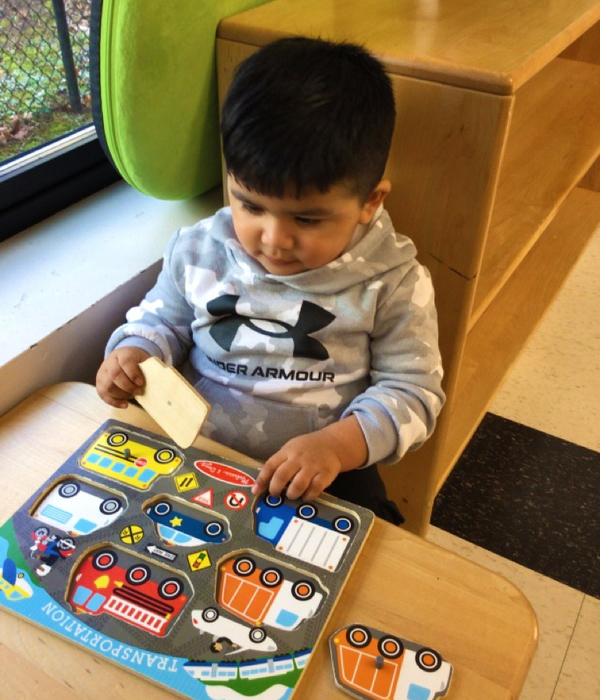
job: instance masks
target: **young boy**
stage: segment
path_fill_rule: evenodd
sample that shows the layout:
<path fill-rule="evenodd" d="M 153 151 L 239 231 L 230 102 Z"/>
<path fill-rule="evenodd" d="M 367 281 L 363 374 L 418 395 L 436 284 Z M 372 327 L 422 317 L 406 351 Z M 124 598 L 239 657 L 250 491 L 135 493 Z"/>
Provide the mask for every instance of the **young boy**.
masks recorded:
<path fill-rule="evenodd" d="M 358 46 L 302 38 L 277 41 L 259 50 L 238 68 L 224 105 L 221 124 L 230 208 L 176 233 L 168 244 L 160 277 L 140 305 L 127 312 L 127 323 L 112 333 L 97 379 L 98 395 L 117 408 L 142 391 L 144 381 L 138 364 L 151 355 L 178 367 L 212 406 L 203 434 L 264 462 L 253 490 L 312 500 L 324 490 L 369 508 L 390 522 L 401 523 L 401 515 L 387 496 L 375 463 L 396 461 L 410 448 L 418 447 L 431 433 L 444 400 L 433 291 L 428 273 L 416 260 L 413 242 L 395 232 L 382 203 L 392 187 L 383 177 L 396 116 L 391 84 L 379 62 Z"/>

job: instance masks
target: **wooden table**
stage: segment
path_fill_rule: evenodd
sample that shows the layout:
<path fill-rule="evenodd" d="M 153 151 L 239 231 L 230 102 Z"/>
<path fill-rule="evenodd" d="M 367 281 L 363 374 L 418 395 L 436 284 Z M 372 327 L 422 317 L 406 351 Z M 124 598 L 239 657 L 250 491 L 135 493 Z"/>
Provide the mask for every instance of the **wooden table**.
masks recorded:
<path fill-rule="evenodd" d="M 434 647 L 455 667 L 449 700 L 505 700 L 518 697 L 536 647 L 537 627 L 535 616 L 527 600 L 513 585 L 501 577 L 377 518 L 373 528 L 293 698 L 328 700 L 348 697 L 334 686 L 327 643 L 331 632 L 346 624 L 360 621 Z M 110 416 L 159 433 L 160 429 L 140 407 L 116 410 L 102 403 L 91 386 L 67 382 L 40 391 L 0 419 L 0 463 L 1 467 L 0 522 L 4 522 L 21 504 L 48 477 Z M 15 700 L 36 698 L 70 700 L 129 700 L 143 696 L 145 700 L 166 699 L 172 695 L 134 675 L 21 620 L 0 611 L 0 667 L 4 669 L 1 696 Z M 247 459 L 211 441 L 199 437 L 195 445 L 249 463 Z"/>

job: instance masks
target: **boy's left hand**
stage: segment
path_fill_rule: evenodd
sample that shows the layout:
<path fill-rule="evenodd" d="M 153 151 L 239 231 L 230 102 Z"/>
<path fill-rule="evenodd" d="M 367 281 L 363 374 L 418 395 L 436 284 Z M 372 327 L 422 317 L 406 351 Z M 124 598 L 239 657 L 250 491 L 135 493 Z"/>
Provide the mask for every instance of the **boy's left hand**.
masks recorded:
<path fill-rule="evenodd" d="M 268 488 L 271 495 L 278 496 L 287 487 L 286 497 L 291 500 L 302 498 L 306 500 L 313 500 L 332 483 L 342 469 L 341 460 L 326 439 L 317 432 L 296 437 L 288 442 L 263 465 L 257 478 L 257 482 L 252 489 L 255 494 Z"/>
<path fill-rule="evenodd" d="M 328 427 L 309 434 L 304 434 L 291 439 L 262 466 L 251 492 L 255 495 L 268 488 L 270 495 L 277 496 L 287 487 L 286 498 L 293 500 L 301 498 L 305 500 L 314 500 L 333 482 L 340 472 L 355 468 L 364 464 L 367 456 L 367 450 L 363 435 L 353 415 Z"/>

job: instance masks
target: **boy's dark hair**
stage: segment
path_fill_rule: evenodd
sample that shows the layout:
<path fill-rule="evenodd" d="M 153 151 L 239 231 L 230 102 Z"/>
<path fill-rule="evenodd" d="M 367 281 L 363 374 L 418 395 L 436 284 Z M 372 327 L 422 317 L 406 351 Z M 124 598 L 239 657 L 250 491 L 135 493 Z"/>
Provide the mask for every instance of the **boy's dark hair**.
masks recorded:
<path fill-rule="evenodd" d="M 223 106 L 221 122 L 224 156 L 228 172 L 247 188 L 268 196 L 282 197 L 290 185 L 294 185 L 297 198 L 313 188 L 325 193 L 334 184 L 347 184 L 351 194 L 364 201 L 382 177 L 389 152 L 395 121 L 394 98 L 390 80 L 379 61 L 361 47 L 347 43 L 335 43 L 317 39 L 294 38 L 279 40 L 267 45 L 251 56 L 238 67 Z"/>

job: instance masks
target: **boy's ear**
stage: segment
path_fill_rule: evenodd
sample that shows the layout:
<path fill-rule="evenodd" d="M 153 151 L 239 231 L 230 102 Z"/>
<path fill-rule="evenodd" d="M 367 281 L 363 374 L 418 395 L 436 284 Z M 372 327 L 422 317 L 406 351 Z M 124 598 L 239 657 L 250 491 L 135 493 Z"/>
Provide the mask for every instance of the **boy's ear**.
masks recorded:
<path fill-rule="evenodd" d="M 364 224 L 368 224 L 371 220 L 375 212 L 379 206 L 387 196 L 391 190 L 391 182 L 388 180 L 381 180 L 369 195 L 362 207 L 359 218 L 359 223 Z"/>

